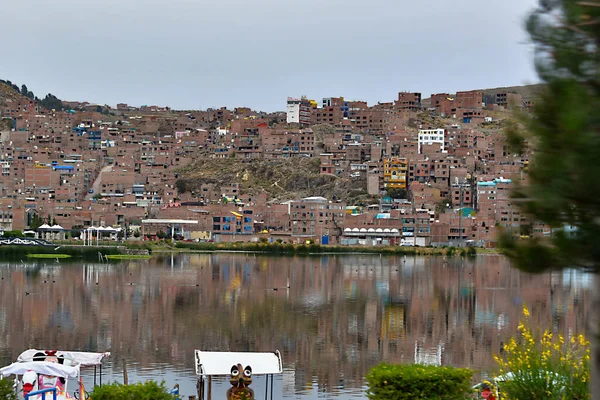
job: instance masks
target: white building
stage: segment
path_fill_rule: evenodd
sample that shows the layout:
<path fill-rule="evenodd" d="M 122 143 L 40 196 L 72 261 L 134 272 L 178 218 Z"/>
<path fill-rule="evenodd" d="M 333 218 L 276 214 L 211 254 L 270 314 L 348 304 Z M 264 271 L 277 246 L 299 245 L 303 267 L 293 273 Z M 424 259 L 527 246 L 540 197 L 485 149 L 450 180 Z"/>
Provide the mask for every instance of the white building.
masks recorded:
<path fill-rule="evenodd" d="M 288 123 L 300 123 L 300 111 L 301 99 L 296 98 L 288 97 L 287 101 L 287 105 L 286 114 L 287 114 L 286 121 Z"/>
<path fill-rule="evenodd" d="M 418 131 L 418 150 L 419 154 L 422 154 L 422 146 L 425 145 L 439 144 L 442 152 L 444 151 L 444 141 L 445 143 L 444 129 L 427 129 Z"/>

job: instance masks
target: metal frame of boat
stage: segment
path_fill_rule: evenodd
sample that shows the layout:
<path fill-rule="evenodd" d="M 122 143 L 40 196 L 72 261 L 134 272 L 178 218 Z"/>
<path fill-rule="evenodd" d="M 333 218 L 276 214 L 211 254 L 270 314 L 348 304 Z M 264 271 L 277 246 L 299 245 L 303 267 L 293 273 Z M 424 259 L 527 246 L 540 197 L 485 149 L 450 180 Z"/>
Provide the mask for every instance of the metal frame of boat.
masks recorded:
<path fill-rule="evenodd" d="M 252 375 L 266 375 L 265 390 L 265 400 L 273 399 L 273 385 L 274 375 L 283 373 L 281 353 L 277 350 L 273 352 L 216 352 L 195 350 L 195 370 L 198 377 L 197 386 L 198 396 L 200 400 L 212 400 L 212 377 L 221 376 L 230 376 L 232 365 L 241 364 L 245 366 L 250 365 L 252 368 Z M 270 397 L 269 394 L 269 381 L 270 383 Z"/>

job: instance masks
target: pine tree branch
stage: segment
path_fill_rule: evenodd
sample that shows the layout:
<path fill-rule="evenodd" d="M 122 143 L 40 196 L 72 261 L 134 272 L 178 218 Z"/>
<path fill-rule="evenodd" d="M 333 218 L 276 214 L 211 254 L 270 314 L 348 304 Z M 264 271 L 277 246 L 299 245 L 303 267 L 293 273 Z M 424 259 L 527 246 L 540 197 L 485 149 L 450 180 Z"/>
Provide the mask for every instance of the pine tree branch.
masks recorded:
<path fill-rule="evenodd" d="M 581 25 L 566 25 L 565 23 L 564 28 L 573 31 L 579 34 L 584 35 L 587 33 L 578 27 Z"/>
<path fill-rule="evenodd" d="M 577 24 L 578 27 L 586 26 L 590 26 L 599 24 L 600 23 L 600 19 L 595 19 L 597 20 L 588 21 Z"/>

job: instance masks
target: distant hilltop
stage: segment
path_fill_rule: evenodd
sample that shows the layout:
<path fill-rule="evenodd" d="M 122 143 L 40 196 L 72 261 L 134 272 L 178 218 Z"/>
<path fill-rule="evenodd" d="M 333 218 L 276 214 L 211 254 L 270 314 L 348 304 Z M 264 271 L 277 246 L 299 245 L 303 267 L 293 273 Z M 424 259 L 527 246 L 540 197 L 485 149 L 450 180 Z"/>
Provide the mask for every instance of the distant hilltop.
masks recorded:
<path fill-rule="evenodd" d="M 50 93 L 43 98 L 39 98 L 24 85 L 20 87 L 8 80 L 0 80 L 0 105 L 7 99 L 26 98 L 36 102 L 45 109 L 60 111 L 64 110 L 95 111 L 105 114 L 110 114 L 111 111 L 120 113 L 129 112 L 137 112 L 168 113 L 173 110 L 168 107 L 150 106 L 144 105 L 140 107 L 134 107 L 120 102 L 115 108 L 107 105 L 93 104 L 83 101 L 65 101 L 58 98 Z M 480 89 L 474 89 L 483 93 L 483 104 L 496 104 L 497 100 L 496 96 L 503 93 L 520 95 L 523 102 L 528 102 L 532 101 L 543 86 L 543 84 L 536 84 L 532 85 L 514 86 Z M 420 108 L 427 109 L 432 106 L 431 97 L 420 99 Z M 250 114 L 252 110 L 246 107 L 236 107 L 236 114 Z M 452 98 L 456 98 L 456 93 L 447 93 L 448 97 Z M 302 99 L 298 99 L 288 98 L 288 102 L 296 100 L 300 103 Z M 313 102 L 312 107 L 317 108 L 317 101 L 309 100 Z M 430 96 L 435 96 L 440 94 L 433 94 Z"/>
<path fill-rule="evenodd" d="M 482 89 L 484 95 L 495 95 L 499 93 L 514 93 L 521 94 L 524 99 L 528 100 L 536 96 L 543 87 L 543 84 L 536 84 L 532 85 L 516 86 L 506 87 L 502 87 L 486 89 Z"/>
<path fill-rule="evenodd" d="M 543 86 L 543 84 L 536 84 L 532 85 L 514 86 L 506 87 L 502 87 L 483 89 L 475 89 L 482 91 L 483 95 L 484 103 L 489 104 L 494 103 L 497 94 L 504 93 L 512 93 L 521 95 L 524 101 L 532 100 L 541 89 Z M 427 108 L 431 107 L 431 98 L 424 98 L 421 103 L 423 108 Z M 456 96 L 453 93 L 452 96 Z"/>
<path fill-rule="evenodd" d="M 39 98 L 23 84 L 20 88 L 15 84 L 8 80 L 0 80 L 0 104 L 2 104 L 8 99 L 12 100 L 25 99 L 29 99 L 30 101 L 34 101 L 47 110 L 63 110 L 64 106 L 60 99 L 50 93 L 49 93 L 43 98 Z"/>

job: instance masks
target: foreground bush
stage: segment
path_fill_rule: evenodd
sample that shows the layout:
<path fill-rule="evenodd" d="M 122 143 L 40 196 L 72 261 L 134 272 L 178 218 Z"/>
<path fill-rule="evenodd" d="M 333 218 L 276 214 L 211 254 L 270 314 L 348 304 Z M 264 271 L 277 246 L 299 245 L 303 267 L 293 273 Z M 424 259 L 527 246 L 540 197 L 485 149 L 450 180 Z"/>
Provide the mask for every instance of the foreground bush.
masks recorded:
<path fill-rule="evenodd" d="M 414 399 L 445 400 L 463 400 L 469 397 L 472 393 L 470 385 L 472 374 L 471 370 L 448 367 L 427 366 L 418 364 L 408 365 L 391 365 L 385 363 L 375 367 L 367 374 L 368 390 L 368 398 L 374 400 L 410 400 Z"/>
<path fill-rule="evenodd" d="M 148 382 L 128 385 L 124 385 L 117 383 L 109 384 L 94 388 L 93 392 L 90 393 L 90 400 L 172 400 L 176 398 L 169 394 L 168 391 L 163 382 L 159 384 L 159 383 L 152 381 L 146 381 Z"/>
<path fill-rule="evenodd" d="M 13 390 L 13 381 L 9 379 L 4 378 L 0 378 L 0 399 L 7 400 L 17 400 L 17 398 Z"/>
<path fill-rule="evenodd" d="M 502 399 L 510 399 L 531 400 L 540 398 L 549 399 L 581 400 L 590 398 L 589 387 L 589 378 L 590 351 L 589 343 L 583 335 L 575 336 L 566 339 L 561 335 L 554 335 L 547 330 L 542 333 L 534 330 L 530 327 L 529 312 L 526 307 L 523 309 L 524 321 L 518 325 L 519 334 L 517 338 L 513 338 L 505 345 L 503 355 L 494 357 L 500 368 L 499 387 Z"/>

